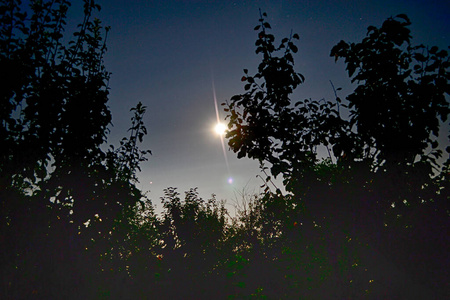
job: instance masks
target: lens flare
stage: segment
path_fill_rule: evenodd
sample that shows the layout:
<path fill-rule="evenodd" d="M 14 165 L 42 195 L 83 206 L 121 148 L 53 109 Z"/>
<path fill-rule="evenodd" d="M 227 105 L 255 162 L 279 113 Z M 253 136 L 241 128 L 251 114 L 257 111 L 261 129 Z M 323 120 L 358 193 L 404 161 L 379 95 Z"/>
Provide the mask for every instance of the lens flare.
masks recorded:
<path fill-rule="evenodd" d="M 227 128 L 225 124 L 223 124 L 220 120 L 217 101 L 215 87 L 213 74 L 211 74 L 212 76 L 212 83 L 213 97 L 215 108 L 217 123 L 215 127 L 215 131 L 220 137 L 223 152 L 224 158 L 228 173 L 229 176 L 230 174 L 230 170 L 227 156 L 225 146 L 224 137 Z M 233 184 L 233 180 L 231 176 L 230 176 L 227 181 L 229 184 Z"/>

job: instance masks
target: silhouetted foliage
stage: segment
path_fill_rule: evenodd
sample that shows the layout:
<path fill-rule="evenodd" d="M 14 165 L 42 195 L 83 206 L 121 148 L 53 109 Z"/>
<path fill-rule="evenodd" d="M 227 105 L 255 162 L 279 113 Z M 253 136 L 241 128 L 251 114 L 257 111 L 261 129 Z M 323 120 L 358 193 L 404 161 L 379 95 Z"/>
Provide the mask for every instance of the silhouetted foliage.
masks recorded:
<path fill-rule="evenodd" d="M 120 237 L 118 227 L 127 220 L 126 216 L 144 196 L 135 186 L 136 172 L 149 151 L 139 151 L 137 144 L 147 132 L 142 120 L 146 108 L 139 103 L 134 109 L 130 139 L 124 139 L 117 150 L 104 151 L 101 146 L 106 142 L 111 116 L 107 103 L 109 74 L 103 64 L 107 27 L 103 28 L 100 21 L 91 15 L 101 7 L 93 1 L 84 1 L 84 19 L 69 42 L 64 39 L 65 21 L 70 2 L 65 0 L 47 1 L 32 1 L 25 6 L 19 0 L 7 1 L 0 1 L 0 47 L 1 91 L 0 138 L 2 142 L 0 160 L 1 237 L 7 250 L 1 259 L 2 273 L 1 296 L 6 299 L 72 297 L 76 291 L 79 298 L 91 297 L 97 288 L 94 280 L 99 264 L 99 255 L 108 250 L 108 243 L 115 239 L 126 243 L 126 235 Z M 98 251 L 89 251 L 92 247 Z"/>
<path fill-rule="evenodd" d="M 233 96 L 225 105 L 229 120 L 227 135 L 231 149 L 241 157 L 247 156 L 270 164 L 273 176 L 283 173 L 287 181 L 306 176 L 318 161 L 317 150 L 319 146 L 331 148 L 336 159 L 354 163 L 366 164 L 372 171 L 385 171 L 388 165 L 406 167 L 415 166 L 426 177 L 432 176 L 432 167 L 438 167 L 437 160 L 442 154 L 436 138 L 439 133 L 439 120 L 446 122 L 449 111 L 445 95 L 448 90 L 448 53 L 433 46 L 429 51 L 423 45 L 414 47 L 409 44 L 409 20 L 403 14 L 398 18 L 405 18 L 404 23 L 390 17 L 380 29 L 370 26 L 368 36 L 362 43 L 349 45 L 342 41 L 332 49 L 332 57 L 345 57 L 350 77 L 358 70 L 352 81 L 363 82 L 347 99 L 348 104 L 336 96 L 336 101 L 304 99 L 292 105 L 290 95 L 304 80 L 304 76 L 294 71 L 293 55 L 298 50 L 291 40 L 298 38 L 296 34 L 282 40 L 279 47 L 274 46 L 275 37 L 267 32 L 270 27 L 261 14 L 260 24 L 254 28 L 259 32 L 256 53 L 262 53 L 263 57 L 256 74 L 252 76 L 244 69 L 245 94 Z M 342 108 L 348 108 L 351 117 L 347 120 L 340 116 Z M 432 147 L 431 153 L 426 153 L 427 147 Z M 409 67 L 414 63 L 414 71 Z"/>
<path fill-rule="evenodd" d="M 31 1 L 30 16 L 24 14 L 20 0 L 0 0 L 0 27 L 1 110 L 0 189 L 0 236 L 5 249 L 0 258 L 2 299 L 40 298 L 113 299 L 276 299 L 445 298 L 450 295 L 448 284 L 449 159 L 442 163 L 437 138 L 441 124 L 448 116 L 448 54 L 436 47 L 410 46 L 409 19 L 403 15 L 388 19 L 380 28 L 369 27 L 367 37 L 357 44 L 341 42 L 332 49 L 331 55 L 345 60 L 352 81 L 359 86 L 343 101 L 338 96 L 332 101 L 307 99 L 291 103 L 291 94 L 306 79 L 294 70 L 297 34 L 281 40 L 277 47 L 265 14 L 261 14 L 257 30 L 256 53 L 263 56 L 255 76 L 244 70 L 245 94 L 233 96 L 226 105 L 229 121 L 229 145 L 238 155 L 259 160 L 266 179 L 262 195 L 244 195 L 236 208 L 236 216 L 230 217 L 223 201 L 201 199 L 196 189 L 187 190 L 183 200 L 175 188 L 167 188 L 162 198 L 163 212 L 158 216 L 152 203 L 137 186 L 137 173 L 150 152 L 138 148 L 147 132 L 143 119 L 146 107 L 139 103 L 133 108 L 129 137 L 122 139 L 118 147 L 105 147 L 111 116 L 107 106 L 109 74 L 102 63 L 106 49 L 101 22 L 91 17 L 100 7 L 91 0 L 84 1 L 84 20 L 67 45 L 63 36 L 68 0 Z M 271 192 L 272 176 L 283 176 L 287 193 Z M 319 146 L 328 149 L 329 157 L 319 157 Z"/>
<path fill-rule="evenodd" d="M 281 200 L 279 189 L 273 196 L 268 192 L 254 211 L 261 221 L 258 226 L 255 220 L 250 226 L 260 234 L 260 247 L 266 239 L 278 246 L 286 244 L 288 253 L 295 253 L 304 247 L 323 248 L 330 267 L 328 277 L 331 281 L 321 287 L 328 287 L 338 295 L 359 297 L 350 283 L 355 282 L 354 260 L 363 259 L 367 265 L 371 257 L 382 260 L 377 253 L 389 253 L 389 257 L 400 269 L 412 274 L 438 291 L 448 292 L 443 281 L 448 272 L 438 264 L 444 260 L 448 244 L 440 233 L 448 231 L 449 218 L 448 195 L 448 173 L 449 159 L 443 163 L 439 159 L 443 155 L 437 141 L 440 126 L 448 118 L 448 53 L 435 47 L 415 46 L 410 45 L 409 19 L 404 15 L 387 19 L 379 29 L 372 26 L 368 28 L 368 36 L 360 43 L 350 45 L 342 41 L 332 49 L 331 56 L 344 58 L 352 81 L 359 84 L 353 93 L 343 100 L 336 94 L 334 101 L 305 99 L 292 103 L 289 95 L 304 81 L 304 77 L 295 71 L 293 55 L 297 50 L 293 42 L 299 35 L 283 39 L 277 48 L 274 36 L 268 33 L 270 26 L 265 20 L 266 14 L 261 14 L 255 53 L 262 53 L 262 60 L 254 76 L 244 69 L 245 93 L 233 96 L 224 106 L 229 120 L 227 137 L 230 148 L 237 153 L 238 158 L 247 157 L 259 160 L 264 171 L 267 163 L 273 176 L 283 175 L 286 190 L 290 193 Z M 295 218 L 303 220 L 302 233 L 308 240 L 292 246 L 292 239 L 300 236 L 288 236 Z M 345 260 L 340 252 L 349 246 L 358 254 Z M 319 147 L 328 150 L 329 158 L 319 157 Z M 417 266 L 423 264 L 434 267 L 434 273 Z M 362 247 L 361 242 L 377 249 L 370 251 Z M 394 275 L 386 274 L 384 281 L 389 283 Z M 373 289 L 380 298 L 384 289 Z M 351 240 L 358 242 L 351 246 L 345 243 Z M 297 297 L 305 292 L 298 289 Z"/>
<path fill-rule="evenodd" d="M 331 56 L 344 58 L 349 76 L 359 84 L 353 93 L 347 97 L 350 113 L 350 123 L 355 126 L 357 136 L 364 145 L 364 149 L 352 149 L 338 149 L 356 158 L 371 157 L 377 167 L 383 168 L 400 165 L 412 165 L 418 160 L 429 165 L 422 170 L 427 176 L 431 175 L 431 167 L 437 164 L 436 159 L 441 156 L 442 151 L 438 149 L 439 122 L 446 122 L 449 110 L 445 95 L 449 89 L 448 76 L 449 60 L 447 51 L 435 47 L 428 48 L 422 45 L 412 47 L 410 40 L 409 19 L 404 15 L 400 15 L 395 18 L 388 18 L 379 29 L 372 26 L 368 28 L 367 37 L 360 43 L 350 45 L 342 41 L 331 50 Z M 429 146 L 432 150 L 429 154 L 425 152 Z"/>

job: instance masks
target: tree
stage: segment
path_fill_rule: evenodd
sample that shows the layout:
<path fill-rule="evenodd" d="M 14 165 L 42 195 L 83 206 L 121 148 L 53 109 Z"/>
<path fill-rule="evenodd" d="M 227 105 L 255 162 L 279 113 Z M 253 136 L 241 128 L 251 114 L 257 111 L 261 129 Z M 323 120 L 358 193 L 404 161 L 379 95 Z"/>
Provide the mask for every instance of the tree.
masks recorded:
<path fill-rule="evenodd" d="M 2 295 L 6 298 L 28 298 L 35 294 L 42 298 L 64 297 L 68 293 L 67 286 L 79 289 L 81 298 L 84 291 L 89 295 L 89 282 L 95 272 L 87 271 L 98 263 L 95 252 L 87 252 L 95 241 L 99 250 L 103 241 L 114 239 L 110 234 L 118 223 L 124 222 L 127 212 L 140 202 L 143 195 L 135 185 L 140 164 L 150 152 L 139 150 L 138 144 L 147 132 L 142 119 L 146 108 L 140 103 L 131 110 L 135 113 L 129 138 L 124 139 L 118 149 L 103 150 L 111 120 L 111 113 L 107 104 L 109 91 L 108 82 L 110 74 L 106 70 L 103 60 L 106 50 L 106 37 L 110 27 L 104 28 L 99 20 L 92 15 L 101 7 L 92 0 L 84 0 L 84 19 L 73 34 L 73 39 L 66 43 L 64 36 L 67 12 L 71 4 L 68 0 L 30 1 L 28 9 L 18 0 L 1 0 L 0 5 L 0 63 L 1 75 L 0 104 L 2 108 L 0 115 L 0 170 L 1 232 L 2 240 L 10 242 L 10 247 L 3 255 L 0 263 L 5 271 L 2 286 Z"/>
<path fill-rule="evenodd" d="M 296 187 L 308 185 L 310 180 L 317 181 L 317 175 L 314 171 L 319 160 L 317 148 L 324 145 L 328 151 L 331 159 L 335 158 L 340 167 L 366 170 L 364 174 L 393 174 L 402 173 L 401 180 L 415 179 L 430 184 L 427 180 L 433 176 L 433 168 L 439 173 L 445 170 L 439 167 L 438 160 L 442 155 L 437 139 L 441 122 L 446 122 L 449 111 L 446 95 L 448 91 L 449 65 L 448 53 L 435 47 L 415 46 L 410 45 L 409 19 L 403 14 L 385 21 L 380 29 L 369 27 L 367 36 L 362 43 L 349 45 L 342 41 L 332 49 L 331 56 L 344 58 L 352 81 L 360 84 L 344 103 L 337 95 L 335 101 L 305 99 L 292 105 L 290 95 L 305 80 L 302 75 L 294 71 L 294 60 L 292 54 L 298 50 L 291 40 L 299 37 L 295 34 L 281 40 L 279 47 L 274 46 L 275 37 L 267 32 L 271 27 L 264 19 L 263 13 L 255 30 L 259 31 L 256 43 L 256 53 L 262 53 L 262 60 L 255 75 L 251 76 L 246 68 L 241 80 L 246 82 L 244 94 L 234 96 L 224 105 L 229 118 L 227 138 L 231 149 L 236 152 L 239 158 L 247 156 L 269 164 L 272 175 L 283 174 L 287 188 L 292 191 Z M 350 116 L 347 120 L 341 116 L 341 110 L 347 108 Z M 420 182 L 415 182 L 416 188 L 421 186 Z"/>
<path fill-rule="evenodd" d="M 424 208 L 422 204 L 426 202 L 446 215 L 445 199 L 438 195 L 448 193 L 444 179 L 448 174 L 449 156 L 444 162 L 440 161 L 443 151 L 438 142 L 438 138 L 441 125 L 446 123 L 450 111 L 448 101 L 450 66 L 448 52 L 435 46 L 427 47 L 423 45 L 412 46 L 409 27 L 411 23 L 406 14 L 387 19 L 380 28 L 370 26 L 366 37 L 359 43 L 347 43 L 341 40 L 331 51 L 330 55 L 336 59 L 344 58 L 349 76 L 357 86 L 353 93 L 347 96 L 350 128 L 355 134 L 356 141 L 351 144 L 359 146 L 351 148 L 341 143 L 335 145 L 335 155 L 345 154 L 350 161 L 367 160 L 372 172 L 378 175 L 376 179 L 384 199 L 383 210 L 391 206 L 396 206 L 396 214 L 409 214 L 414 207 Z M 450 154 L 450 147 L 445 150 Z"/>
<path fill-rule="evenodd" d="M 102 155 L 99 147 L 105 140 L 108 126 L 111 120 L 111 115 L 106 105 L 108 92 L 107 83 L 109 76 L 101 62 L 106 49 L 101 36 L 102 28 L 98 19 L 91 21 L 90 17 L 93 10 L 100 7 L 92 2 L 84 1 L 85 21 L 79 26 L 80 31 L 75 33 L 76 40 L 69 43 L 69 47 L 63 46 L 62 41 L 66 14 L 70 3 L 66 1 L 34 1 L 30 4 L 33 13 L 29 20 L 26 13 L 21 12 L 20 1 L 2 1 L 1 61 L 4 87 L 2 91 L 2 123 L 1 134 L 6 146 L 2 148 L 2 180 L 8 185 L 24 182 L 34 185 L 48 175 L 48 164 L 52 161 L 54 173 L 63 176 L 65 165 L 72 164 L 74 169 L 78 166 L 91 166 L 100 160 Z"/>
<path fill-rule="evenodd" d="M 299 238 L 291 233 L 288 223 L 280 227 L 285 218 L 303 218 L 302 232 L 314 245 L 328 249 L 328 257 L 333 269 L 332 278 L 339 279 L 343 256 L 336 251 L 350 247 L 348 241 L 353 240 L 353 250 L 368 257 L 376 252 L 387 253 L 393 262 L 410 274 L 419 277 L 436 291 L 442 292 L 447 271 L 441 266 L 447 247 L 438 232 L 447 232 L 449 220 L 448 197 L 448 173 L 449 159 L 443 163 L 438 160 L 443 155 L 437 140 L 442 123 L 446 123 L 449 111 L 448 102 L 449 57 L 447 52 L 436 47 L 414 46 L 410 43 L 409 19 L 404 15 L 386 19 L 380 28 L 369 27 L 367 36 L 361 43 L 351 44 L 342 41 L 331 50 L 331 57 L 344 58 L 351 81 L 358 84 L 354 92 L 343 101 L 336 93 L 341 89 L 335 89 L 336 98 L 332 101 L 323 99 L 318 101 L 307 99 L 291 103 L 291 94 L 304 81 L 304 77 L 295 71 L 293 55 L 297 50 L 292 40 L 299 38 L 295 34 L 281 40 L 279 46 L 275 46 L 275 37 L 268 33 L 271 25 L 265 21 L 266 14 L 261 14 L 260 23 L 255 29 L 258 33 L 255 52 L 263 55 L 255 76 L 244 70 L 245 93 L 234 96 L 224 104 L 228 121 L 228 144 L 238 157 L 247 157 L 259 160 L 264 171 L 269 166 L 272 176 L 283 175 L 286 190 L 292 194 L 284 198 L 289 202 L 281 206 L 280 191 L 261 199 L 258 215 L 266 216 L 258 226 L 270 233 L 278 226 L 282 242 L 289 246 L 289 236 Z M 318 157 L 318 147 L 328 149 L 329 158 Z M 434 274 L 417 266 L 421 263 L 434 266 Z M 367 242 L 376 249 L 371 252 L 362 246 Z M 338 285 L 351 290 L 347 279 Z M 277 214 L 275 209 L 286 209 L 292 205 L 293 209 Z M 289 250 L 294 252 L 305 247 L 304 243 Z M 350 117 L 344 119 L 344 109 Z M 433 245 L 426 249 L 421 245 Z M 273 229 L 269 223 L 277 224 Z"/>
<path fill-rule="evenodd" d="M 413 46 L 410 41 L 411 37 L 408 27 L 411 23 L 406 15 L 399 15 L 394 18 L 388 18 L 379 29 L 370 25 L 366 38 L 360 43 L 347 43 L 342 41 L 333 48 L 330 55 L 335 57 L 336 61 L 340 58 L 344 58 L 349 76 L 358 84 L 354 92 L 347 97 L 350 113 L 350 124 L 354 125 L 355 131 L 363 144 L 365 156 L 371 156 L 375 167 L 386 168 L 400 166 L 410 166 L 419 161 L 427 165 L 422 171 L 432 176 L 431 167 L 438 167 L 437 160 L 442 154 L 437 139 L 441 122 L 446 122 L 450 110 L 446 96 L 449 90 L 449 57 L 447 51 L 438 49 L 435 45 L 430 48 L 423 45 Z M 363 153 L 347 153 L 357 157 Z M 427 148 L 432 150 L 426 154 Z"/>
<path fill-rule="evenodd" d="M 181 288 L 174 294 L 170 291 L 165 291 L 165 296 L 193 298 L 197 297 L 214 298 L 220 295 L 217 285 L 217 268 L 229 254 L 226 250 L 231 250 L 225 247 L 226 231 L 226 220 L 224 202 L 217 201 L 214 195 L 206 201 L 200 198 L 196 188 L 186 191 L 184 201 L 181 200 L 175 188 L 167 188 L 165 192 L 165 196 L 161 198 L 164 210 L 160 228 L 164 245 L 160 251 L 165 268 L 164 280 L 169 280 Z M 168 269 L 171 274 L 166 274 Z"/>
<path fill-rule="evenodd" d="M 346 121 L 340 118 L 337 104 L 326 100 L 316 101 L 308 99 L 296 102 L 293 107 L 290 96 L 293 92 L 304 80 L 304 76 L 294 71 L 294 62 L 293 53 L 298 52 L 293 40 L 300 38 L 296 33 L 287 38 L 282 39 L 278 47 L 274 46 L 275 37 L 267 32 L 272 27 L 264 20 L 265 12 L 260 19 L 260 25 L 256 26 L 255 30 L 259 31 L 256 43 L 256 53 L 262 53 L 263 57 L 262 61 L 258 67 L 258 71 L 254 76 L 248 75 L 248 70 L 244 68 L 244 75 L 241 80 L 246 82 L 245 88 L 246 93 L 233 96 L 229 102 L 223 104 L 228 115 L 229 122 L 228 126 L 229 130 L 226 136 L 229 140 L 229 145 L 232 150 L 238 153 L 238 158 L 247 156 L 270 164 L 272 173 L 275 177 L 281 173 L 284 177 L 288 189 L 293 187 L 291 180 L 307 177 L 317 160 L 317 146 L 335 143 L 336 139 L 345 136 L 342 132 L 347 125 Z"/>

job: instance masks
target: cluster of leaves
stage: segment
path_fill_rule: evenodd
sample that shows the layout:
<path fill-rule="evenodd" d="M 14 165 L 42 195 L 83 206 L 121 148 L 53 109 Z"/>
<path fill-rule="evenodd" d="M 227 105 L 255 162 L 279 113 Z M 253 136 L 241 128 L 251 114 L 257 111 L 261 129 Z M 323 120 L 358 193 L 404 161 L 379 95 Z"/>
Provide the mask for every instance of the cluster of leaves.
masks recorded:
<path fill-rule="evenodd" d="M 411 23 L 406 15 L 398 15 L 397 17 L 387 19 L 379 29 L 372 26 L 368 28 L 367 37 L 360 43 L 347 43 L 342 41 L 333 48 L 330 55 L 336 58 L 344 58 L 351 81 L 359 83 L 354 92 L 347 97 L 350 116 L 350 125 L 354 127 L 363 147 L 359 149 L 341 149 L 356 158 L 371 156 L 376 167 L 389 168 L 414 164 L 418 160 L 429 165 L 422 171 L 431 176 L 431 167 L 438 167 L 437 161 L 442 155 L 437 139 L 441 122 L 445 123 L 450 111 L 446 97 L 449 91 L 449 70 L 450 65 L 448 52 L 435 46 L 427 49 L 424 45 L 412 46 L 410 42 L 411 36 L 408 27 Z M 426 153 L 427 148 L 431 149 L 430 153 Z"/>
<path fill-rule="evenodd" d="M 343 132 L 347 122 L 340 118 L 338 104 L 324 100 L 318 101 L 308 99 L 297 102 L 291 106 L 290 94 L 304 81 L 304 76 L 294 71 L 293 53 L 297 53 L 297 48 L 292 41 L 300 37 L 295 33 L 289 38 L 284 38 L 278 47 L 274 46 L 274 36 L 266 32 L 271 26 L 264 20 L 265 12 L 259 20 L 261 24 L 254 28 L 260 30 L 256 44 L 257 48 L 256 53 L 262 53 L 263 57 L 262 61 L 258 67 L 258 71 L 254 76 L 250 76 L 245 68 L 242 81 L 246 82 L 244 94 L 233 96 L 229 102 L 224 104 L 229 120 L 227 138 L 229 138 L 229 145 L 233 151 L 237 152 L 238 158 L 247 157 L 270 163 L 271 167 L 271 173 L 275 176 L 282 174 L 286 179 L 305 176 L 318 160 L 317 153 L 317 146 L 333 144 L 342 136 L 346 136 Z M 280 57 L 275 55 L 281 53 Z"/>
<path fill-rule="evenodd" d="M 143 142 L 143 137 L 147 134 L 147 130 L 144 124 L 143 119 L 146 109 L 140 101 L 135 108 L 131 108 L 131 111 L 135 113 L 131 120 L 132 121 L 132 125 L 130 129 L 130 137 L 128 138 L 124 137 L 120 142 L 120 148 L 115 149 L 113 145 L 110 146 L 111 151 L 107 152 L 108 158 L 109 168 L 115 170 L 118 176 L 117 180 L 121 180 L 127 182 L 136 182 L 138 181 L 136 172 L 141 171 L 140 166 L 141 163 L 147 161 L 147 156 L 152 152 L 149 150 L 142 150 L 137 147 L 137 144 Z"/>
<path fill-rule="evenodd" d="M 102 157 L 98 146 L 105 141 L 108 126 L 111 120 L 111 115 L 106 105 L 108 92 L 106 86 L 109 75 L 103 67 L 102 58 L 106 49 L 101 36 L 102 28 L 98 20 L 92 21 L 88 18 L 96 6 L 87 1 L 85 3 L 86 18 L 80 27 L 75 40 L 70 42 L 68 47 L 63 45 L 62 41 L 66 15 L 69 5 L 69 1 L 31 1 L 32 16 L 28 19 L 27 12 L 22 13 L 20 1 L 2 1 L 1 62 L 3 87 L 1 98 L 2 104 L 1 135 L 4 146 L 1 153 L 2 163 L 1 168 L 4 185 L 16 185 L 26 181 L 32 185 L 47 177 L 50 161 L 56 177 L 63 177 L 68 173 L 62 166 L 70 164 L 89 167 L 99 163 Z"/>

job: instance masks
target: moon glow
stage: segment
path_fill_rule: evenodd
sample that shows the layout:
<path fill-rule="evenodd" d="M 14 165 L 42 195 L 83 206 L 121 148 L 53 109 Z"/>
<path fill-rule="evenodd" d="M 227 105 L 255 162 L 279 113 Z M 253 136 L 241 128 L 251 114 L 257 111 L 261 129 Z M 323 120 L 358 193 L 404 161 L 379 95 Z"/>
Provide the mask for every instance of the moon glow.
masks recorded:
<path fill-rule="evenodd" d="M 220 123 L 217 123 L 214 129 L 215 132 L 219 135 L 223 136 L 225 134 L 226 130 L 227 129 L 225 124 L 218 122 Z"/>

